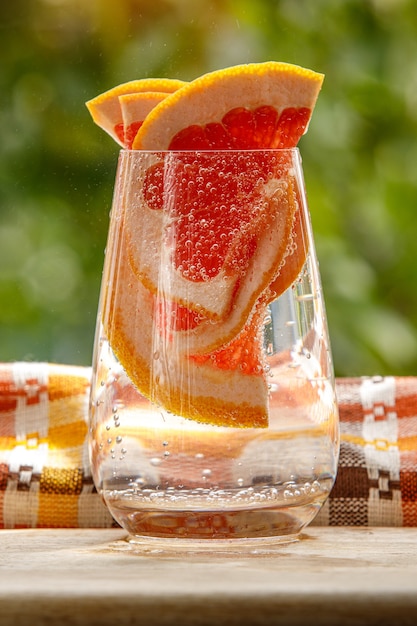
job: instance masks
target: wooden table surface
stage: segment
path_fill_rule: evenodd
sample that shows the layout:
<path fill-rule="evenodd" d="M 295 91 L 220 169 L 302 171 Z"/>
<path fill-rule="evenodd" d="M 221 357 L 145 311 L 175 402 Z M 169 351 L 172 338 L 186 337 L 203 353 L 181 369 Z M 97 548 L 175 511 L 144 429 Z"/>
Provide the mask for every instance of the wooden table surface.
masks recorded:
<path fill-rule="evenodd" d="M 369 528 L 309 527 L 297 542 L 279 545 L 275 549 L 239 554 L 163 554 L 134 548 L 125 541 L 125 532 L 117 529 L 60 530 L 0 530 L 0 626 L 68 625 L 86 626 L 163 625 L 259 625 L 272 624 L 318 626 L 367 625 L 417 625 L 417 528 Z"/>

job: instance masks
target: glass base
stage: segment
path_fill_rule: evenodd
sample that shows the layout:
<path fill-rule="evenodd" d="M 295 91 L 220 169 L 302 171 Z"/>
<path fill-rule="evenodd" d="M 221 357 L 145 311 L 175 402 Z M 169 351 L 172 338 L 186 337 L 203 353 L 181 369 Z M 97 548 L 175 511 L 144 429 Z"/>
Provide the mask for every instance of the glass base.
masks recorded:
<path fill-rule="evenodd" d="M 259 554 L 259 550 L 270 551 L 273 547 L 297 540 L 302 531 L 316 515 L 320 507 L 318 502 L 310 502 L 296 507 L 268 507 L 250 510 L 197 511 L 136 509 L 132 502 L 113 502 L 110 510 L 117 521 L 128 533 L 127 541 L 141 551 L 156 553 L 187 552 L 210 552 L 223 553 L 244 551 Z"/>
<path fill-rule="evenodd" d="M 225 556 L 255 556 L 273 554 L 281 550 L 283 546 L 299 541 L 302 536 L 301 532 L 283 536 L 269 537 L 224 539 L 214 538 L 206 539 L 171 537 L 152 537 L 129 534 L 124 541 L 124 548 L 118 547 L 124 550 L 129 550 L 139 554 L 148 555 L 171 556 L 176 557 L 180 555 L 195 556 L 206 556 L 210 555 Z"/>

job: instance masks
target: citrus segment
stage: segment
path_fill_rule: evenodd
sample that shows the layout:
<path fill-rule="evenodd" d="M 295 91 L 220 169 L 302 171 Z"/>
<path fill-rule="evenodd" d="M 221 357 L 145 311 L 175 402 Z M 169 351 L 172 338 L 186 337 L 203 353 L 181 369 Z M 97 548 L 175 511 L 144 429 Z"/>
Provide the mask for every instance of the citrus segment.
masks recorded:
<path fill-rule="evenodd" d="M 243 150 L 269 148 L 283 148 L 297 144 L 299 139 L 305 131 L 310 115 L 310 110 L 305 107 L 296 108 L 292 107 L 283 110 L 279 117 L 275 108 L 263 106 L 251 111 L 245 108 L 238 108 L 230 110 L 223 118 L 220 123 L 210 123 L 203 126 L 195 124 L 177 133 L 170 142 L 168 148 L 172 150 L 181 150 L 191 146 L 195 149 L 205 150 L 216 149 L 226 149 Z"/>
<path fill-rule="evenodd" d="M 152 92 L 156 92 L 169 94 L 186 84 L 182 81 L 173 79 L 155 79 L 151 78 L 130 81 L 119 85 L 103 93 L 88 101 L 86 105 L 95 123 L 104 130 L 122 147 L 126 147 L 124 133 L 124 122 L 119 97 L 129 94 Z M 143 118 L 136 121 L 143 121 Z"/>

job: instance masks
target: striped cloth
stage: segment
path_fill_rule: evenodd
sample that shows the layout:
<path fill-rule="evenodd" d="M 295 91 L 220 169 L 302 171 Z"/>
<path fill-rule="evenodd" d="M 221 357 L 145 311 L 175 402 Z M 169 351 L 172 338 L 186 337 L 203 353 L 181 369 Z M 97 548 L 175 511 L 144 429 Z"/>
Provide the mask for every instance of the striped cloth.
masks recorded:
<path fill-rule="evenodd" d="M 86 439 L 88 430 L 87 421 L 91 369 L 86 367 L 34 363 L 0 364 L 0 528 L 71 527 L 109 527 L 116 525 L 95 490 L 90 471 Z M 417 526 L 417 377 L 374 377 L 336 380 L 340 414 L 341 444 L 338 475 L 330 497 L 314 521 L 314 525 L 385 526 Z"/>

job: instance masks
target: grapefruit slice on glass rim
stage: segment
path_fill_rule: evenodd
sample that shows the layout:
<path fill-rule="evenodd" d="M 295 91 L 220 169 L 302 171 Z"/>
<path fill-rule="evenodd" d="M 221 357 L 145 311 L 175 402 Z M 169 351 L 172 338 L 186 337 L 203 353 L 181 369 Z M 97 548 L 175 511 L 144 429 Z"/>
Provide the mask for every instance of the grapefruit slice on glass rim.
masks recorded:
<path fill-rule="evenodd" d="M 304 262 L 307 251 L 301 240 L 298 194 L 288 158 L 272 165 L 268 148 L 293 148 L 307 129 L 324 76 L 290 64 L 269 62 L 238 66 L 210 73 L 186 84 L 160 101 L 147 115 L 132 144 L 133 149 L 167 152 L 148 167 L 124 205 L 126 285 L 113 302 L 106 329 L 113 351 L 140 392 L 167 410 L 195 420 L 219 426 L 264 427 L 268 425 L 268 392 L 263 354 L 262 326 L 271 287 L 276 298 L 292 283 Z M 199 183 L 195 184 L 197 167 L 190 150 L 206 151 L 225 150 L 231 153 L 219 166 L 207 163 Z M 225 234 L 222 244 L 213 255 L 212 246 L 219 242 L 221 234 Z M 202 152 L 198 159 L 213 159 L 209 152 Z M 146 238 L 147 255 L 140 243 Z M 155 254 L 149 254 L 149 243 L 153 247 Z M 213 234 L 206 239 L 207 229 Z M 236 186 L 237 179 L 245 182 Z"/>
<path fill-rule="evenodd" d="M 144 119 L 152 107 L 146 107 L 146 102 L 141 101 L 141 96 L 138 96 L 140 106 L 135 102 L 135 98 L 124 102 L 122 107 L 120 100 L 123 96 L 138 94 L 157 93 L 161 96 L 157 99 L 153 98 L 153 106 L 158 103 L 166 96 L 186 84 L 180 80 L 164 78 L 149 78 L 129 81 L 116 86 L 88 101 L 86 105 L 95 123 L 104 130 L 123 148 L 130 148 L 132 140 Z M 123 118 L 128 114 L 128 122 Z M 147 104 L 150 105 L 151 101 L 148 97 Z M 127 133 L 128 141 L 124 138 Z"/>
<path fill-rule="evenodd" d="M 123 132 L 123 144 L 125 148 L 130 149 L 137 133 L 150 111 L 167 97 L 167 93 L 150 91 L 148 92 L 142 92 L 125 94 L 118 97 L 123 121 L 122 128 L 118 125 L 117 132 L 121 135 Z"/>

